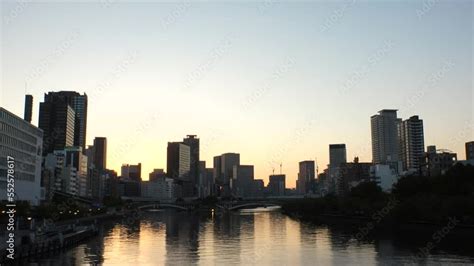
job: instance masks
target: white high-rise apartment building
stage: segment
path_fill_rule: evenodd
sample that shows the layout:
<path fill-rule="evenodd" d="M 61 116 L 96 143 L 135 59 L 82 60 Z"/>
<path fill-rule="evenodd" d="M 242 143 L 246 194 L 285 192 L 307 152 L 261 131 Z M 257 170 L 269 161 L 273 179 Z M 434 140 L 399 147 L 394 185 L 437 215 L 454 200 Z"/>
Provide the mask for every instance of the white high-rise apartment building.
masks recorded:
<path fill-rule="evenodd" d="M 43 138 L 43 131 L 5 109 L 0 107 L 0 200 L 7 200 L 7 184 L 8 170 L 13 168 L 14 190 L 14 200 L 27 201 L 32 205 L 38 205 L 42 199 L 41 192 L 41 169 Z M 9 161 L 15 163 L 6 163 Z"/>
<path fill-rule="evenodd" d="M 383 164 L 390 162 L 399 161 L 399 150 L 398 129 L 398 125 L 401 121 L 401 119 L 397 118 L 397 110 L 384 109 L 384 110 L 379 111 L 379 114 L 373 115 L 371 119 L 372 151 L 373 163 L 378 164 Z"/>

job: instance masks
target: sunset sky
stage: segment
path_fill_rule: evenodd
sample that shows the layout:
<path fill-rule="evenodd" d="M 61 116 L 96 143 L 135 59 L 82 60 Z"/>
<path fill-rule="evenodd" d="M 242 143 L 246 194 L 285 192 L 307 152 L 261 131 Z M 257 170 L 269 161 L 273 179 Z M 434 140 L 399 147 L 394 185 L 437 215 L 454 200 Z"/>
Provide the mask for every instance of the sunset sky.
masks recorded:
<path fill-rule="evenodd" d="M 417 114 L 424 120 L 425 144 L 449 149 L 458 153 L 458 159 L 465 159 L 464 143 L 474 140 L 473 101 L 473 1 L 358 1 L 344 2 L 322 1 L 277 3 L 272 1 L 187 2 L 162 3 L 155 1 L 140 3 L 110 0 L 78 3 L 53 2 L 41 3 L 2 2 L 0 105 L 22 117 L 25 92 L 34 96 L 33 124 L 38 124 L 39 103 L 48 91 L 71 90 L 89 94 L 87 142 L 91 144 L 94 137 L 103 136 L 108 138 L 108 167 L 119 171 L 122 163 L 143 163 L 142 176 L 146 180 L 152 168 L 166 168 L 166 146 L 168 141 L 179 141 L 188 134 L 197 134 L 201 141 L 201 158 L 212 168 L 212 157 L 227 152 L 241 153 L 241 163 L 255 165 L 255 177 L 267 181 L 273 167 L 278 174 L 280 161 L 287 176 L 287 187 L 295 187 L 299 161 L 317 158 L 320 172 L 327 166 L 329 143 L 346 143 L 349 160 L 358 155 L 362 161 L 371 161 L 370 116 L 382 109 L 399 109 L 399 117 L 405 119 Z"/>

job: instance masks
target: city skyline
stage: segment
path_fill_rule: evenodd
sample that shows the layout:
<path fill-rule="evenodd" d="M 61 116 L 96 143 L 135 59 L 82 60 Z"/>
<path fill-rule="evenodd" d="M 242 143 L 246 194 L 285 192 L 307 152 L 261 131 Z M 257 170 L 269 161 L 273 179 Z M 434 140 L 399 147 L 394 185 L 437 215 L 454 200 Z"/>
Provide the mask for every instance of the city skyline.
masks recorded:
<path fill-rule="evenodd" d="M 465 158 L 464 143 L 473 139 L 472 106 L 472 57 L 469 24 L 471 4 L 438 3 L 423 15 L 416 12 L 424 9 L 421 3 L 409 4 L 395 3 L 382 5 L 359 3 L 347 6 L 342 17 L 334 21 L 328 20 L 334 12 L 344 7 L 344 3 L 255 5 L 249 4 L 234 4 L 233 15 L 223 5 L 189 4 L 177 18 L 168 16 L 181 5 L 165 5 L 153 17 L 146 9 L 154 4 L 138 4 L 114 3 L 109 7 L 90 4 L 78 4 L 71 7 L 59 4 L 31 4 L 15 18 L 9 16 L 17 3 L 3 3 L 2 16 L 12 19 L 2 35 L 10 40 L 2 48 L 4 68 L 0 105 L 22 117 L 25 91 L 34 95 L 33 124 L 38 126 L 39 102 L 44 101 L 43 94 L 52 91 L 68 90 L 88 94 L 89 110 L 86 145 L 91 145 L 95 136 L 107 137 L 109 151 L 107 165 L 118 172 L 123 163 L 142 163 L 145 178 L 154 168 L 166 168 L 166 143 L 194 133 L 201 139 L 201 159 L 212 165 L 213 156 L 234 151 L 242 155 L 242 161 L 255 165 L 255 178 L 268 181 L 269 174 L 282 163 L 287 186 L 295 187 L 299 161 L 316 160 L 321 171 L 329 162 L 328 144 L 346 143 L 348 163 L 357 155 L 363 163 L 372 161 L 369 117 L 385 108 L 399 109 L 399 118 L 406 119 L 417 114 L 424 122 L 425 144 L 453 150 L 461 160 Z M 122 15 L 127 21 L 140 15 L 144 18 L 134 26 L 119 24 L 127 32 L 157 29 L 155 35 L 146 37 L 133 35 L 124 40 L 113 25 Z M 196 21 L 206 24 L 220 22 L 232 29 L 230 33 L 219 27 L 214 32 L 202 31 L 203 38 L 192 33 L 200 26 L 189 24 Z M 84 22 L 80 11 L 61 25 L 55 20 L 74 8 L 91 14 L 93 23 Z M 46 44 L 24 50 L 24 46 L 41 35 Z M 362 20 L 363 15 L 370 15 L 381 25 L 369 25 Z M 49 15 L 37 27 L 33 22 L 41 11 Z M 315 27 L 304 28 L 302 23 L 314 23 Z M 97 39 L 104 31 L 109 39 Z M 124 44 L 121 48 L 114 48 L 113 42 Z M 100 16 L 109 18 L 101 22 L 94 19 Z M 213 15 L 204 19 L 199 12 Z M 254 40 L 252 46 L 245 45 L 250 38 Z M 370 35 L 362 41 L 357 35 Z M 391 34 L 382 30 L 390 25 Z M 413 32 L 404 31 L 407 24 Z M 403 23 L 395 14 L 407 20 Z M 176 57 L 167 56 L 172 50 Z M 281 14 L 287 8 L 289 14 Z M 63 47 L 57 51 L 51 47 Z"/>

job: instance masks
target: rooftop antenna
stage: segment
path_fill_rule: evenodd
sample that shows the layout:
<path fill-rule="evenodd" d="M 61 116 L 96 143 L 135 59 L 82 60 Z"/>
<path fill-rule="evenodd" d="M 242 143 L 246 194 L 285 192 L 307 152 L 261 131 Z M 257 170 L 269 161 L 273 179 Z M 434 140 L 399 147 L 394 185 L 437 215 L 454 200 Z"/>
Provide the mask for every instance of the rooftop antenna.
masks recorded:
<path fill-rule="evenodd" d="M 280 163 L 280 176 L 282 173 L 282 163 Z"/>
<path fill-rule="evenodd" d="M 274 175 L 275 169 L 276 168 L 272 167 L 272 175 Z"/>

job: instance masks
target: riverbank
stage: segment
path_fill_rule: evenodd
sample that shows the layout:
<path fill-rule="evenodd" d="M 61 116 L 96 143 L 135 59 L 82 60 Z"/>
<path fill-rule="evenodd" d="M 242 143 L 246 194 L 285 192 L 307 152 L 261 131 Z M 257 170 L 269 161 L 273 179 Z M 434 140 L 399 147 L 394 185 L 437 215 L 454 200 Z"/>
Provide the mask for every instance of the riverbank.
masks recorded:
<path fill-rule="evenodd" d="M 28 259 L 29 258 L 37 256 L 45 256 L 49 254 L 53 254 L 69 247 L 74 246 L 83 241 L 97 234 L 96 226 L 92 225 L 90 226 L 82 226 L 77 228 L 73 231 L 62 233 L 64 232 L 58 232 L 55 234 L 50 235 L 46 238 L 29 244 L 23 244 L 19 245 L 14 248 L 14 253 L 9 253 L 13 256 L 7 256 L 7 250 L 2 250 L 0 253 L 0 265 L 13 262 L 19 263 Z"/>
<path fill-rule="evenodd" d="M 424 231 L 433 232 L 442 231 L 442 235 L 456 235 L 461 236 L 474 234 L 474 177 L 474 166 L 456 165 L 443 175 L 439 176 L 406 176 L 399 179 L 390 192 L 382 191 L 376 182 L 364 182 L 337 196 L 332 194 L 319 198 L 306 198 L 283 203 L 282 209 L 287 215 L 315 223 L 331 225 L 343 224 L 348 226 L 353 225 L 365 234 L 377 230 L 388 230 L 396 232 Z"/>
<path fill-rule="evenodd" d="M 372 233 L 378 233 L 383 232 L 409 234 L 415 233 L 420 234 L 429 234 L 438 233 L 443 235 L 443 237 L 470 238 L 474 237 L 474 225 L 464 224 L 455 218 L 450 219 L 445 223 L 440 223 L 425 221 L 395 221 L 392 216 L 385 217 L 371 216 L 348 215 L 334 214 L 305 214 L 301 211 L 290 211 L 282 205 L 282 213 L 298 221 L 312 223 L 316 225 L 324 225 L 328 226 L 341 227 L 354 230 L 356 238 L 358 232 L 360 236 L 364 237 Z"/>
<path fill-rule="evenodd" d="M 99 224 L 100 234 L 70 249 L 43 257 L 34 258 L 28 262 L 40 265 L 63 265 L 68 262 L 78 265 L 132 265 L 136 264 L 153 265 L 228 265 L 232 264 L 249 265 L 374 265 L 410 264 L 439 265 L 452 264 L 454 260 L 465 264 L 472 263 L 471 257 L 474 253 L 468 241 L 441 242 L 430 255 L 418 260 L 415 256 L 431 237 L 422 237 L 418 234 L 408 237 L 400 238 L 396 236 L 379 234 L 362 241 L 356 241 L 344 227 L 333 227 L 320 226 L 290 218 L 277 211 L 266 211 L 251 214 L 239 211 L 219 214 L 168 210 L 145 212 L 141 214 L 137 223 L 125 219 L 118 221 L 110 220 Z"/>
<path fill-rule="evenodd" d="M 15 263 L 27 260 L 32 257 L 41 256 L 45 256 L 59 252 L 62 250 L 73 247 L 90 238 L 98 234 L 97 225 L 99 221 L 114 219 L 127 216 L 127 213 L 121 213 L 115 212 L 113 213 L 106 213 L 74 219 L 62 220 L 50 225 L 48 231 L 40 234 L 35 231 L 30 231 L 30 235 L 24 233 L 22 238 L 16 239 L 15 243 L 20 243 L 14 247 L 14 260 L 8 259 L 6 247 L 2 247 L 0 251 L 0 265 L 14 261 Z"/>

